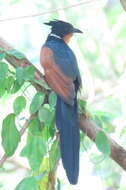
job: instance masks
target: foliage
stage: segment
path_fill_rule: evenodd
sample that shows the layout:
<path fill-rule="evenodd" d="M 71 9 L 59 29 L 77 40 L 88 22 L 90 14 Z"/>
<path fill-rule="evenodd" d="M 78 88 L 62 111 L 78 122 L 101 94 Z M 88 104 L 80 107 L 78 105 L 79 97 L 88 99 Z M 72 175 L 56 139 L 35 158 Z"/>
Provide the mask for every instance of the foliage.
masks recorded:
<path fill-rule="evenodd" d="M 39 190 L 39 188 L 37 184 L 37 182 L 34 177 L 28 177 L 30 178 L 26 178 L 21 181 L 18 185 L 15 190 L 25 190 L 23 189 L 32 190 Z"/>
<path fill-rule="evenodd" d="M 107 156 L 110 154 L 110 146 L 107 138 L 104 132 L 101 131 L 97 133 L 95 141 L 96 142 L 96 146 L 97 146 L 99 150 Z"/>
<path fill-rule="evenodd" d="M 15 114 L 19 114 L 21 111 L 22 113 L 22 111 L 26 106 L 26 101 L 25 97 L 21 96 L 18 96 L 15 100 L 13 104 L 13 107 Z"/>
<path fill-rule="evenodd" d="M 40 166 L 41 162 L 43 158 L 46 153 L 46 149 L 45 144 L 41 137 L 37 136 L 33 137 L 32 138 L 31 136 L 30 141 L 23 149 L 21 153 L 21 156 L 27 157 L 29 160 L 30 165 L 33 171 L 34 170 L 38 170 Z"/>
<path fill-rule="evenodd" d="M 31 115 L 36 114 L 36 117 L 29 124 L 27 142 L 25 146 L 22 150 L 20 156 L 27 157 L 30 166 L 36 177 L 37 177 L 39 171 L 39 176 L 43 176 L 38 184 L 34 177 L 32 177 L 27 178 L 23 180 L 17 185 L 16 190 L 25 188 L 29 189 L 31 185 L 37 190 L 39 186 L 43 190 L 50 190 L 53 188 L 51 183 L 55 180 L 50 180 L 50 176 L 55 172 L 59 158 L 60 158 L 60 154 L 58 155 L 59 150 L 57 140 L 54 140 L 55 133 L 54 124 L 54 115 L 56 103 L 56 94 L 53 92 L 50 93 L 48 97 L 48 105 L 45 101 L 45 94 L 41 92 L 36 92 L 31 101 L 29 107 L 29 111 Z M 7 156 L 12 156 L 16 149 L 20 140 L 20 133 L 17 128 L 15 121 L 16 117 L 25 109 L 27 101 L 25 97 L 20 95 L 21 96 L 17 96 L 13 103 L 13 107 L 14 113 L 9 114 L 3 121 L 2 132 L 2 144 L 5 152 Z M 35 81 L 34 76 L 34 71 L 35 73 L 34 67 L 30 66 L 24 67 L 17 67 L 15 72 L 13 75 L 9 70 L 7 64 L 1 61 L 1 72 L 4 72 L 1 75 L 1 80 L 5 80 L 9 77 L 15 80 L 11 80 L 12 89 L 14 89 L 15 81 L 18 87 L 13 91 L 5 87 L 5 91 L 8 93 L 15 93 L 21 89 L 24 84 L 28 81 L 30 82 Z M 107 138 L 103 132 L 99 132 L 96 137 L 96 145 L 101 152 L 106 155 L 110 155 L 110 150 Z M 86 102 L 80 99 L 78 103 L 79 105 L 79 111 L 81 114 L 86 113 L 85 105 L 86 107 Z M 12 56 L 17 56 L 16 58 L 20 59 L 22 54 L 15 52 L 17 51 L 12 51 L 11 54 L 7 54 L 7 55 Z M 6 56 L 6 53 L 4 50 L 4 55 Z M 104 115 L 103 118 L 106 119 Z M 2 55 L 1 58 L 2 61 Z M 2 65 L 5 64 L 5 66 Z"/>
<path fill-rule="evenodd" d="M 126 28 L 125 21 L 121 6 L 113 0 L 114 1 L 109 1 L 105 8 L 93 8 L 84 6 L 66 10 L 41 17 L 36 21 L 41 23 L 53 18 L 65 18 L 82 29 L 84 31 L 84 35 L 74 39 L 78 42 L 79 48 L 72 44 L 73 49 L 77 50 L 80 66 L 81 73 L 83 76 L 85 82 L 84 87 L 84 94 L 87 88 L 88 99 L 87 107 L 90 117 L 100 126 L 103 131 L 98 133 L 96 137 L 96 145 L 101 154 L 94 151 L 94 145 L 85 135 L 81 133 L 81 152 L 89 151 L 91 160 L 94 166 L 94 175 L 100 176 L 104 185 L 104 189 L 113 188 L 121 190 L 120 184 L 122 172 L 123 171 L 110 161 L 108 157 L 110 153 L 110 149 L 107 136 L 104 134 L 106 132 L 113 136 L 125 147 L 125 139 L 126 135 L 125 128 L 125 106 L 125 95 L 126 91 L 125 84 L 126 65 L 125 60 L 125 51 L 126 45 L 125 32 Z M 32 100 L 29 101 L 25 93 L 27 89 L 23 92 L 22 91 L 26 84 L 34 82 L 42 86 L 47 89 L 50 89 L 46 84 L 34 79 L 35 69 L 33 66 L 24 67 L 17 67 L 16 70 L 12 69 L 9 64 L 4 58 L 8 56 L 22 60 L 25 55 L 15 50 L 10 50 L 6 52 L 2 49 L 0 49 L 0 98 L 3 100 L 7 95 L 16 97 L 13 102 L 13 113 L 8 114 L 3 120 L 2 129 L 2 142 L 5 153 L 9 156 L 13 155 L 20 141 L 19 125 L 17 121 L 20 116 L 28 109 L 30 114 L 36 114 L 35 118 L 29 123 L 29 127 L 27 131 L 27 141 L 25 146 L 21 152 L 21 156 L 27 157 L 32 173 L 31 171 L 32 176 L 22 180 L 16 188 L 16 190 L 25 188 L 28 189 L 31 184 L 35 188 L 47 189 L 51 189 L 51 184 L 48 184 L 49 177 L 55 173 L 57 162 L 60 157 L 57 140 L 55 138 L 54 116 L 56 101 L 56 96 L 53 91 L 49 94 L 48 101 L 45 102 L 46 98 L 45 94 L 41 92 L 36 92 L 33 96 Z M 26 54 L 30 55 L 31 60 L 36 64 L 38 61 L 38 49 L 33 47 L 34 42 L 36 42 L 35 27 L 38 35 L 38 27 L 32 23 L 27 26 L 25 25 L 23 33 L 20 33 L 21 44 L 18 39 L 16 41 L 18 48 L 23 50 Z M 46 4 L 39 0 L 34 2 L 38 12 L 48 8 L 49 9 L 58 7 L 58 2 L 54 0 Z M 25 1 L 15 0 L 8 0 L 8 2 L 11 6 L 14 5 L 24 6 Z M 79 112 L 84 113 L 86 112 L 85 108 L 86 102 L 79 99 Z M 66 0 L 60 2 L 60 6 L 66 6 L 69 2 Z M 22 25 L 18 26 L 17 31 L 22 31 Z M 44 31 L 37 43 L 41 40 L 42 36 L 45 41 Z M 58 188 L 60 189 L 61 183 L 58 178 Z M 32 91 L 28 94 L 31 98 Z M 15 39 L 15 26 L 14 28 L 14 37 Z M 31 32 L 32 37 L 28 36 Z M 4 4 L 3 0 L 0 4 Z M 30 5 L 33 3 L 31 0 Z"/>
<path fill-rule="evenodd" d="M 41 105 L 43 104 L 45 95 L 40 92 L 36 93 L 36 94 L 33 99 L 30 105 L 30 113 L 33 114 L 38 111 Z"/>
<path fill-rule="evenodd" d="M 15 122 L 15 116 L 14 114 L 10 114 L 3 120 L 2 131 L 2 144 L 5 152 L 7 156 L 12 156 L 14 153 L 17 147 L 20 140 L 20 136 L 19 132 L 16 127 Z"/>
<path fill-rule="evenodd" d="M 41 174 L 46 172 L 46 180 L 44 180 L 44 186 L 42 181 L 41 183 L 42 189 L 46 189 L 46 184 L 49 183 L 49 173 L 53 171 L 56 166 L 58 161 L 60 157 L 57 153 L 59 152 L 58 147 L 57 140 L 54 139 L 55 128 L 54 127 L 54 114 L 56 102 L 56 94 L 53 92 L 51 92 L 48 98 L 49 104 L 45 103 L 45 94 L 41 92 L 36 92 L 30 103 L 29 109 L 30 115 L 36 114 L 36 116 L 29 124 L 28 135 L 26 144 L 22 151 L 20 155 L 28 158 L 31 168 L 34 173 L 34 176 L 38 176 L 38 170 Z M 7 52 L 3 51 L 0 54 L 1 61 L 0 64 L 1 73 L 0 77 L 0 81 L 3 85 L 0 87 L 1 95 L 2 97 L 6 93 L 10 95 L 19 91 L 21 92 L 21 88 L 26 85 L 25 83 L 34 81 L 35 82 L 34 78 L 34 74 L 35 70 L 33 66 L 21 67 L 16 67 L 16 72 L 12 73 L 8 67 L 8 63 L 3 62 L 5 56 L 14 56 L 18 59 L 22 59 L 25 57 L 22 54 L 14 50 L 14 51 Z M 6 155 L 11 156 L 13 155 L 20 141 L 20 133 L 16 124 L 16 120 L 19 114 L 26 108 L 27 100 L 24 96 L 20 95 L 16 97 L 13 103 L 13 113 L 9 114 L 4 118 L 2 128 L 2 144 Z M 25 189 L 23 188 L 29 189 L 33 186 L 32 188 L 37 190 L 39 185 L 39 184 L 34 177 L 30 177 L 24 179 L 17 185 L 16 190 L 21 189 Z M 46 164 L 45 169 L 43 172 L 43 167 L 41 169 L 41 165 Z M 4 56 L 3 53 L 4 52 Z"/>

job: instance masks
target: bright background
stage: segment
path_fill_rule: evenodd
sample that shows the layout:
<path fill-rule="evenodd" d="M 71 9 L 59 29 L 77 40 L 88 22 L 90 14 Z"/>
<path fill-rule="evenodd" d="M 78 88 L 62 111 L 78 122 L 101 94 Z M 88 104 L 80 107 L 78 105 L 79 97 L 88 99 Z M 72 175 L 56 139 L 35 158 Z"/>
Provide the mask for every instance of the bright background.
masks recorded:
<path fill-rule="evenodd" d="M 126 87 L 125 83 L 126 73 L 126 55 L 125 51 L 126 47 L 126 40 L 125 36 L 126 32 L 126 15 L 118 0 L 93 0 L 86 4 L 86 2 L 82 5 L 53 13 L 46 14 L 41 16 L 8 21 L 0 21 L 0 36 L 2 37 L 16 48 L 24 53 L 34 65 L 42 70 L 39 63 L 39 57 L 40 49 L 50 31 L 48 27 L 42 23 L 52 19 L 59 19 L 71 22 L 71 23 L 85 32 L 82 35 L 76 34 L 69 45 L 74 51 L 77 57 L 83 80 L 83 89 L 81 95 L 88 103 L 88 109 L 94 116 L 98 113 L 97 123 L 101 119 L 103 111 L 106 115 L 106 117 L 102 123 L 106 132 L 120 144 L 125 148 L 126 144 L 125 138 L 126 134 Z M 81 190 L 85 189 L 90 190 L 94 189 L 101 190 L 125 190 L 126 188 L 125 172 L 115 163 L 110 158 L 103 159 L 103 157 L 98 151 L 95 145 L 86 137 L 81 149 L 80 177 L 78 185 L 73 187 L 68 184 L 61 166 L 58 170 L 58 175 L 63 181 L 62 190 Z M 42 13 L 53 9 L 76 4 L 83 1 L 71 0 L 72 1 L 65 0 L 59 1 L 53 0 L 49 1 L 35 0 L 0 0 L 0 19 L 15 17 L 25 15 L 33 15 L 37 13 Z M 24 145 L 26 137 L 24 135 L 22 140 L 16 153 L 12 158 L 8 160 L 4 167 L 0 172 L 0 190 L 14 190 L 14 187 L 18 184 L 21 179 L 29 174 L 29 166 L 27 161 L 25 158 L 19 157 L 19 154 Z M 1 99 L 0 102 L 0 115 L 1 121 L 12 108 L 12 103 L 15 97 L 11 96 L 8 101 Z M 0 158 L 3 153 L 2 147 L 0 150 Z"/>

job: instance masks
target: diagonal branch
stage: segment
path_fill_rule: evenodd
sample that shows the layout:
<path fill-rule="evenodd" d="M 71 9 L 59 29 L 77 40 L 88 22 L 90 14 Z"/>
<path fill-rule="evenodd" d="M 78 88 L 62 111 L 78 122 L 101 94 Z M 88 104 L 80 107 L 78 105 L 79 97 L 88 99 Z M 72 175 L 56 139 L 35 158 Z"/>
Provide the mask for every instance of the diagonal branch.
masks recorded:
<path fill-rule="evenodd" d="M 121 167 L 125 170 L 126 170 L 126 150 L 117 143 L 110 137 L 107 135 L 108 136 L 111 149 L 111 152 L 110 157 Z M 95 124 L 96 123 L 91 120 L 86 118 L 85 117 L 84 115 L 80 115 L 80 127 L 83 132 L 87 134 L 87 135 L 91 140 L 95 141 L 95 138 L 98 131 L 103 130 Z M 5 58 L 13 67 L 22 66 L 31 65 L 31 64 L 27 58 L 20 60 L 19 60 L 14 57 L 7 57 Z M 5 49 L 6 50 L 14 49 L 7 43 L 7 42 L 0 37 L 0 47 Z M 36 78 L 40 80 L 44 80 L 44 78 L 42 74 L 36 68 Z M 1 166 L 7 158 L 5 154 L 0 161 Z M 37 88 L 42 91 L 45 92 L 47 90 L 37 84 Z M 25 124 L 21 131 L 23 131 L 21 135 L 24 133 L 28 126 L 28 124 Z M 36 89 L 36 84 L 33 83 L 33 87 L 34 85 Z M 30 119 L 33 116 L 30 116 L 29 121 Z"/>
<path fill-rule="evenodd" d="M 34 66 L 26 57 L 20 60 L 13 56 L 9 57 L 11 56 L 6 55 L 5 59 L 15 68 L 20 67 L 25 67 L 30 65 Z M 0 37 L 0 48 L 4 49 L 6 51 L 15 49 L 9 45 L 4 39 Z M 44 77 L 40 71 L 36 68 L 34 69 L 36 69 L 35 73 L 35 77 L 37 81 L 38 80 L 43 83 L 44 83 Z M 42 91 L 46 93 L 47 93 L 47 90 L 41 86 L 35 83 L 33 83 L 33 85 L 37 90 Z M 0 52 L 1 54 L 1 49 Z"/>
<path fill-rule="evenodd" d="M 122 5 L 125 11 L 126 11 L 126 0 L 120 0 L 120 2 Z"/>
<path fill-rule="evenodd" d="M 121 167 L 125 170 L 126 170 L 126 150 L 115 141 L 107 134 L 106 134 L 109 140 L 110 147 L 111 151 L 110 157 Z M 84 116 L 80 116 L 80 127 L 83 132 L 86 133 L 87 136 L 93 141 L 95 141 L 96 135 L 98 132 L 102 130 L 95 122 L 89 119 L 84 118 Z"/>

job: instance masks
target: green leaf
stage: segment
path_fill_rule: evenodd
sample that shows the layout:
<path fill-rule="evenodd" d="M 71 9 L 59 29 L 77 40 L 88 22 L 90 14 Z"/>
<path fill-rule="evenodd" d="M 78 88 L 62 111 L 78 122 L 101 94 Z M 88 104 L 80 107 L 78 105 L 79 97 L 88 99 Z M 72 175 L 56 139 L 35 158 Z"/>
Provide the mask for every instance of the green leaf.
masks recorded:
<path fill-rule="evenodd" d="M 42 137 L 37 136 L 33 136 L 30 138 L 30 142 L 25 146 L 21 152 L 21 156 L 27 157 L 29 161 L 30 165 L 33 170 L 35 170 L 39 169 L 41 162 L 46 152 L 46 147 L 45 143 L 42 138 Z"/>
<path fill-rule="evenodd" d="M 45 123 L 45 124 L 49 125 L 53 122 L 54 116 L 54 112 L 50 111 L 45 105 L 43 106 L 39 109 L 38 116 L 40 121 Z"/>
<path fill-rule="evenodd" d="M 9 93 L 13 85 L 15 80 L 14 79 L 12 76 L 9 76 L 6 81 L 6 89 L 8 93 Z"/>
<path fill-rule="evenodd" d="M 24 79 L 24 68 L 23 67 L 19 67 L 17 68 L 16 69 L 16 78 L 18 83 L 21 84 L 23 83 Z"/>
<path fill-rule="evenodd" d="M 110 155 L 110 148 L 109 141 L 107 137 L 103 131 L 101 131 L 97 133 L 95 141 L 96 145 L 100 152 L 101 152 L 107 156 Z"/>
<path fill-rule="evenodd" d="M 4 149 L 7 156 L 12 156 L 16 149 L 20 140 L 20 134 L 16 127 L 15 122 L 15 114 L 10 114 L 3 120 L 2 129 L 2 144 Z"/>
<path fill-rule="evenodd" d="M 51 170 L 54 170 L 56 166 L 57 162 L 57 160 L 61 159 L 60 158 L 60 154 L 59 145 L 57 140 L 55 140 L 52 145 L 51 147 L 50 154 L 50 164 Z"/>
<path fill-rule="evenodd" d="M 19 84 L 21 84 L 25 81 L 29 81 L 30 79 L 30 81 L 34 79 L 35 73 L 35 68 L 32 66 L 28 66 L 26 67 L 22 68 L 24 67 L 18 67 L 16 70 L 16 77 Z"/>
<path fill-rule="evenodd" d="M 30 113 L 33 114 L 37 111 L 38 111 L 38 110 L 43 103 L 44 102 L 45 94 L 40 92 L 37 92 L 32 100 L 32 101 L 30 105 Z"/>
<path fill-rule="evenodd" d="M 31 134 L 32 132 L 32 135 L 40 135 L 43 128 L 43 126 L 40 122 L 38 118 L 39 117 L 36 118 L 30 122 L 29 126 L 29 130 Z"/>
<path fill-rule="evenodd" d="M 61 182 L 59 178 L 57 178 L 57 190 L 61 190 Z"/>
<path fill-rule="evenodd" d="M 112 120 L 116 117 L 113 113 L 109 112 L 99 111 L 94 111 L 92 115 L 92 119 L 95 120 L 95 121 L 99 127 L 103 128 L 104 130 L 110 133 L 110 132 L 114 132 L 115 128 L 114 127 L 111 123 L 111 119 Z"/>
<path fill-rule="evenodd" d="M 5 52 L 1 52 L 3 53 L 0 53 L 0 61 L 5 58 L 5 54 L 6 56 Z"/>
<path fill-rule="evenodd" d="M 13 84 L 13 86 L 11 90 L 11 92 L 12 94 L 17 92 L 19 90 L 21 90 L 19 89 L 23 86 L 21 84 L 20 86 L 17 80 L 15 80 Z"/>
<path fill-rule="evenodd" d="M 56 132 L 55 123 L 55 118 L 54 120 L 55 115 L 54 111 L 52 116 L 51 114 L 52 118 L 50 121 L 49 130 L 48 128 L 50 136 L 52 138 L 53 138 Z"/>
<path fill-rule="evenodd" d="M 0 62 L 0 79 L 5 79 L 8 72 L 8 65 L 5 63 L 4 62 Z"/>
<path fill-rule="evenodd" d="M 9 56 L 13 56 L 17 58 L 18 59 L 24 59 L 25 57 L 26 56 L 22 53 L 14 49 L 11 50 L 6 51 L 6 52 Z"/>
<path fill-rule="evenodd" d="M 79 107 L 78 105 L 79 109 L 79 113 L 81 114 L 84 114 L 86 111 L 86 106 L 87 102 L 83 100 L 79 99 L 78 102 Z"/>
<path fill-rule="evenodd" d="M 21 111 L 22 113 L 22 111 L 26 106 L 26 100 L 24 96 L 18 96 L 15 100 L 13 104 L 13 107 L 15 114 L 19 114 Z"/>
<path fill-rule="evenodd" d="M 49 118 L 50 112 L 48 109 L 42 106 L 40 109 L 38 114 L 39 118 L 40 121 L 43 122 L 47 123 Z"/>
<path fill-rule="evenodd" d="M 28 177 L 26 178 L 25 178 L 19 183 L 15 189 L 16 190 L 39 190 L 39 188 L 37 182 L 34 177 Z"/>
<path fill-rule="evenodd" d="M 1 81 L 0 79 L 0 97 L 1 97 L 5 94 L 6 90 L 6 79 L 2 79 Z"/>
<path fill-rule="evenodd" d="M 35 67 L 33 66 L 28 66 L 24 68 L 24 73 L 23 71 L 24 76 L 23 76 L 25 81 L 29 81 L 30 79 L 30 81 L 34 79 L 35 75 Z"/>
<path fill-rule="evenodd" d="M 5 94 L 6 90 L 5 88 L 0 88 L 0 97 L 1 97 Z"/>
<path fill-rule="evenodd" d="M 49 95 L 49 104 L 51 107 L 55 107 L 56 105 L 57 97 L 55 92 L 51 92 Z"/>
<path fill-rule="evenodd" d="M 10 89 L 11 89 L 13 84 L 14 84 L 14 78 L 12 76 L 8 76 L 10 77 L 4 79 L 0 79 L 0 97 L 4 95 L 7 90 L 7 93 L 9 93 Z"/>

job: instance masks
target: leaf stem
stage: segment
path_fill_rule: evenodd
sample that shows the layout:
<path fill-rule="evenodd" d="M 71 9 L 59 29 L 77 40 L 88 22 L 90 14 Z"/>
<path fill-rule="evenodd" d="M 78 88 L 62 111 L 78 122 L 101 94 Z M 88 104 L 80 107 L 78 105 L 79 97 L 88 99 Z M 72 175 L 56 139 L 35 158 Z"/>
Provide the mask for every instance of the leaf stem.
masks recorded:
<path fill-rule="evenodd" d="M 22 136 L 28 127 L 30 122 L 36 117 L 36 114 L 34 114 L 30 116 L 28 120 L 27 119 L 23 127 L 20 131 L 20 136 Z M 0 167 L 2 167 L 4 163 L 7 159 L 8 158 L 5 153 L 0 160 Z"/>

